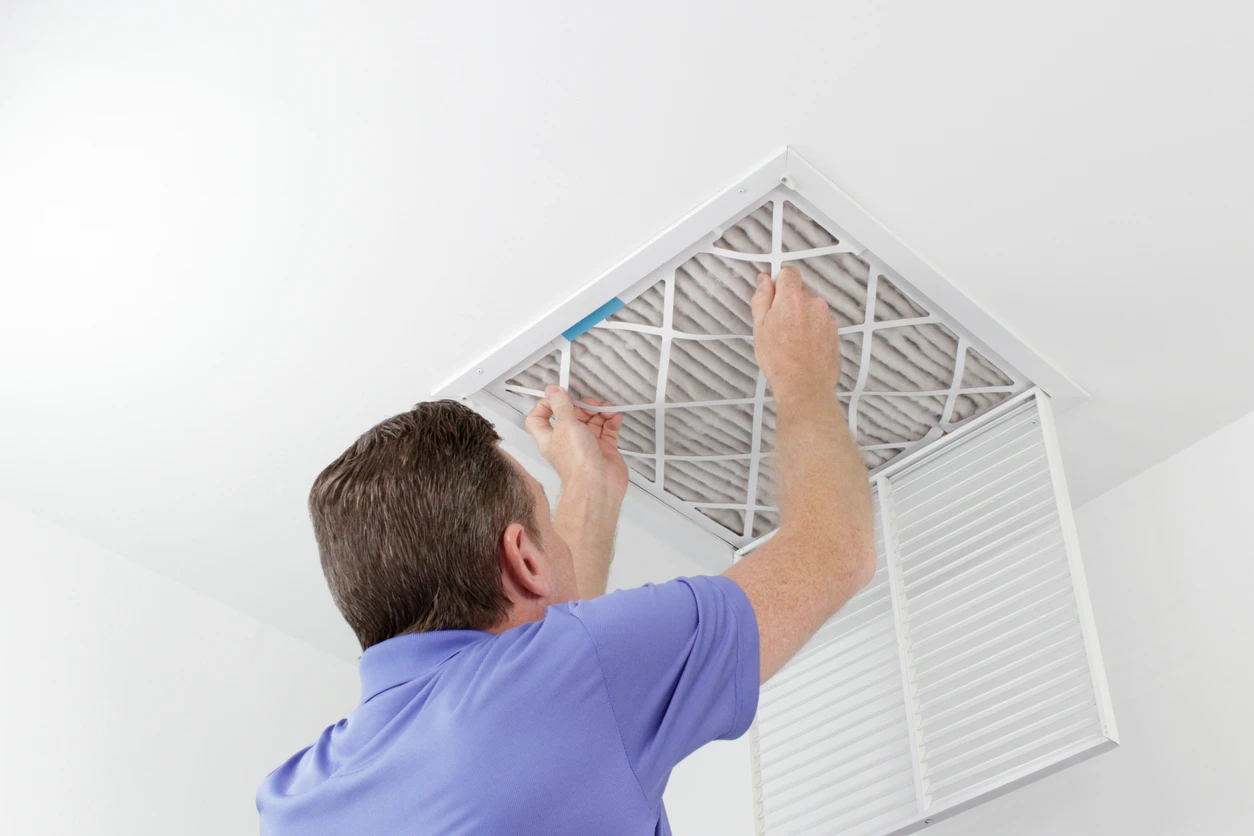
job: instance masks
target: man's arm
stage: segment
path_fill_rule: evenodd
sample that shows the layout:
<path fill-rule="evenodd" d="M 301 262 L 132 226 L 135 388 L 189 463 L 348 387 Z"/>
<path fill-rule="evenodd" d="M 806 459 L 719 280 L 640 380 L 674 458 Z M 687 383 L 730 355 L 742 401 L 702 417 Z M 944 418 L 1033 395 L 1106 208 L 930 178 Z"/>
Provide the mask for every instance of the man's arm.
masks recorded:
<path fill-rule="evenodd" d="M 795 268 L 783 267 L 774 285 L 763 273 L 753 300 L 755 354 L 771 386 L 777 403 L 776 447 L 779 462 L 781 526 L 775 536 L 723 574 L 738 583 L 749 598 L 758 621 L 762 683 L 779 670 L 840 607 L 872 578 L 876 564 L 871 501 L 866 471 L 835 396 L 840 367 L 837 327 L 825 301 L 804 287 Z"/>
<path fill-rule="evenodd" d="M 590 412 L 575 406 L 567 393 L 557 386 L 548 386 L 545 396 L 528 415 L 526 425 L 546 460 L 556 469 L 562 482 L 562 491 L 553 519 L 554 527 L 572 550 L 580 599 L 590 599 L 605 594 L 618 518 L 628 481 L 627 467 L 616 446 L 623 417 L 620 413 Z M 586 403 L 592 406 L 613 406 L 589 398 Z"/>
<path fill-rule="evenodd" d="M 623 497 L 603 479 L 575 477 L 569 480 L 563 478 L 561 495 L 553 519 L 554 527 L 566 542 L 572 551 L 579 594 L 581 599 L 591 599 L 606 593 L 609 570 L 612 561 L 616 526 Z"/>

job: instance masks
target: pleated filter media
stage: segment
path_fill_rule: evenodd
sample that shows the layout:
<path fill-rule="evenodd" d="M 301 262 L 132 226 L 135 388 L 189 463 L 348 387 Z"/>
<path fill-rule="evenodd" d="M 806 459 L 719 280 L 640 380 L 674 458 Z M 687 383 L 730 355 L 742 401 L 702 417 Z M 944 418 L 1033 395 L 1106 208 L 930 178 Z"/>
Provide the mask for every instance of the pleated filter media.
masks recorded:
<path fill-rule="evenodd" d="M 995 794 L 1113 746 L 1116 734 L 1067 502 L 1052 438 L 1041 426 L 1050 419 L 1038 393 L 1033 392 L 899 468 L 888 467 L 873 481 L 878 562 L 876 575 L 762 690 L 753 741 L 758 830 L 766 836 L 870 836 L 906 832 Z"/>
<path fill-rule="evenodd" d="M 524 412 L 550 383 L 566 386 L 574 398 L 612 402 L 624 415 L 620 446 L 637 482 L 732 543 L 741 546 L 779 526 L 774 451 L 775 401 L 753 355 L 751 300 L 759 272 L 776 273 L 783 266 L 797 266 L 806 285 L 825 298 L 841 329 L 842 372 L 837 392 L 867 466 L 872 471 L 933 440 L 1027 388 L 1031 383 L 1005 364 L 843 231 L 814 217 L 798 197 L 781 188 L 766 202 L 709 236 L 709 244 L 619 297 L 606 318 L 556 339 L 541 353 L 488 388 Z"/>

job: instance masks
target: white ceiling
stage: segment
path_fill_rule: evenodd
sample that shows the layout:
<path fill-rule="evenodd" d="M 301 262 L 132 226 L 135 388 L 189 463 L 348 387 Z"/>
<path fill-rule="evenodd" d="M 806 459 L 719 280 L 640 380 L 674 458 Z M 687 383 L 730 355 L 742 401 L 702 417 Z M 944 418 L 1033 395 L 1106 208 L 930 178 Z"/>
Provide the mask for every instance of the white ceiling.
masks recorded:
<path fill-rule="evenodd" d="M 1254 304 L 1254 53 L 1246 44 L 1252 13 L 1226 5 L 1223 21 L 1167 4 L 1088 2 L 936 4 L 863 2 L 671 4 L 477 4 L 188 2 L 0 5 L 0 495 L 297 635 L 351 657 L 353 648 L 324 591 L 303 506 L 316 472 L 373 422 L 406 407 L 785 144 L 795 147 L 934 265 L 1094 396 L 1060 420 L 1075 501 L 1098 494 L 1253 408 Z"/>

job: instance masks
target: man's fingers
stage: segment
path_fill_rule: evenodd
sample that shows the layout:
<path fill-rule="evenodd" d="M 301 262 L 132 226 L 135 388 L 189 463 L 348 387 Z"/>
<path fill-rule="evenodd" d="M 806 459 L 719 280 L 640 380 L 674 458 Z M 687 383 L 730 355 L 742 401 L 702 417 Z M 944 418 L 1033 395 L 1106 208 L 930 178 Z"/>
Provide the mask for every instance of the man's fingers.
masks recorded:
<path fill-rule="evenodd" d="M 775 292 L 775 287 L 767 273 L 760 273 L 757 278 L 757 289 L 753 295 L 751 304 L 753 321 L 755 329 L 759 328 L 772 303 Z"/>
<path fill-rule="evenodd" d="M 560 421 L 575 419 L 575 407 L 569 395 L 559 386 L 551 384 L 545 388 L 545 394 L 553 415 Z"/>
<path fill-rule="evenodd" d="M 603 437 L 607 436 L 616 442 L 623 422 L 623 413 L 619 412 L 615 413 L 601 413 L 604 418 L 604 422 L 602 430 Z M 605 407 L 614 407 L 613 403 L 607 401 L 600 404 Z"/>
<path fill-rule="evenodd" d="M 589 413 L 588 425 L 598 429 L 602 427 L 606 422 L 608 414 L 600 411 Z M 585 403 L 591 406 L 605 406 L 604 402 L 594 399 L 585 399 Z"/>
<path fill-rule="evenodd" d="M 775 281 L 775 289 L 776 293 L 800 293 L 805 289 L 801 279 L 801 275 L 797 268 L 790 266 L 786 266 L 781 269 L 777 275 Z"/>
<path fill-rule="evenodd" d="M 538 444 L 547 438 L 553 431 L 550 420 L 554 414 L 549 401 L 542 399 L 534 406 L 525 419 L 525 427 L 529 433 Z"/>

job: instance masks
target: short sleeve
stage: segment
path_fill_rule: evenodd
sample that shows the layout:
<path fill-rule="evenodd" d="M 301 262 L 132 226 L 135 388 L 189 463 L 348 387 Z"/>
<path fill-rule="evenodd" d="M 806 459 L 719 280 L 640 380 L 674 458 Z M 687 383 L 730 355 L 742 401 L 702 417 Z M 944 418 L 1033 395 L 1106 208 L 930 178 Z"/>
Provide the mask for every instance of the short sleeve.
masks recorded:
<path fill-rule="evenodd" d="M 738 584 L 723 576 L 701 576 L 617 592 L 572 605 L 571 612 L 586 626 L 597 654 L 627 755 L 648 800 L 657 805 L 673 765 L 709 741 L 739 737 L 749 728 L 757 709 L 759 682 L 759 635 L 753 608 Z"/>

